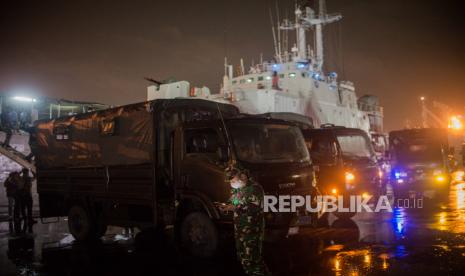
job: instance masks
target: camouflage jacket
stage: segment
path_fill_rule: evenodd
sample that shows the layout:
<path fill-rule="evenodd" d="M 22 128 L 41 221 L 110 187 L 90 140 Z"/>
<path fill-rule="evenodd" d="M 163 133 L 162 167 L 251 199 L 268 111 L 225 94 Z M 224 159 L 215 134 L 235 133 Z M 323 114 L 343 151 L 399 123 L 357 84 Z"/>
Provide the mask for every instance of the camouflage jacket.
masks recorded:
<path fill-rule="evenodd" d="M 232 189 L 231 200 L 234 207 L 234 223 L 236 232 L 240 231 L 246 233 L 257 232 L 261 232 L 264 227 L 263 200 L 264 195 L 263 190 L 261 186 L 255 183 L 248 183 L 245 187 L 238 189 Z"/>
<path fill-rule="evenodd" d="M 247 170 L 240 167 L 236 164 L 235 166 L 231 166 L 226 169 L 227 177 L 226 181 L 230 182 L 235 176 L 246 176 L 247 181 L 245 186 L 241 188 L 231 188 L 231 195 L 230 200 L 234 208 L 234 223 L 236 227 L 240 226 L 241 228 L 252 225 L 257 226 L 259 230 L 263 228 L 264 215 L 263 214 L 263 202 L 264 192 L 262 187 L 254 181 Z"/>

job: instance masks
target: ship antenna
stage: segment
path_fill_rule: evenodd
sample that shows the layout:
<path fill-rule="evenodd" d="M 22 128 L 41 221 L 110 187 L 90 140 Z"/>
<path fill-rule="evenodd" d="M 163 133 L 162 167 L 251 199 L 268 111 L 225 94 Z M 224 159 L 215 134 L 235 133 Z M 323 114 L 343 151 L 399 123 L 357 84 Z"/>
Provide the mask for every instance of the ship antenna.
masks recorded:
<path fill-rule="evenodd" d="M 269 10 L 271 24 L 272 28 L 273 40 L 274 43 L 275 57 L 278 57 L 278 51 L 276 37 L 275 29 L 273 19 L 271 6 Z"/>
<path fill-rule="evenodd" d="M 286 54 L 286 58 L 287 60 L 288 44 L 288 29 L 286 28 L 283 33 L 283 43 L 284 53 Z M 284 25 L 289 25 L 289 13 L 287 8 L 286 7 L 285 14 L 286 18 L 284 20 Z"/>
<path fill-rule="evenodd" d="M 227 31 L 225 27 L 224 32 L 224 49 L 225 65 L 225 76 L 227 73 L 227 53 L 228 55 L 227 49 L 228 51 L 227 46 Z"/>
<path fill-rule="evenodd" d="M 280 17 L 278 1 L 276 0 L 275 2 L 276 6 L 277 22 L 277 36 L 278 54 L 278 58 L 279 62 L 282 62 L 282 54 L 281 37 L 281 31 L 279 25 L 280 27 Z"/>
<path fill-rule="evenodd" d="M 227 58 L 225 55 L 224 62 L 224 75 L 227 76 L 228 75 L 227 72 L 228 63 L 227 62 Z"/>
<path fill-rule="evenodd" d="M 232 147 L 230 136 L 227 128 L 225 123 L 223 115 L 218 102 L 216 102 L 216 105 L 217 107 L 220 120 L 223 126 L 226 137 L 227 142 L 228 146 L 228 150 L 229 149 L 231 153 L 231 157 L 234 157 L 235 153 Z M 236 158 L 232 158 L 234 159 Z"/>

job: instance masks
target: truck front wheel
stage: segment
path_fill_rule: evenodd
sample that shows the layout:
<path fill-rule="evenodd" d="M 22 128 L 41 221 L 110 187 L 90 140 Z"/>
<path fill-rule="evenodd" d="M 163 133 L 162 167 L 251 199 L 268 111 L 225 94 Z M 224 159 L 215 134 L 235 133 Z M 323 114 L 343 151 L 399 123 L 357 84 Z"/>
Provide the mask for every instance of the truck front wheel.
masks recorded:
<path fill-rule="evenodd" d="M 68 227 L 70 232 L 77 241 L 86 241 L 91 239 L 96 236 L 94 234 L 95 229 L 94 229 L 92 221 L 89 214 L 86 209 L 79 205 L 75 205 L 68 211 Z"/>
<path fill-rule="evenodd" d="M 208 216 L 202 212 L 194 212 L 187 215 L 182 221 L 180 234 L 181 244 L 182 248 L 187 251 L 187 253 L 196 257 L 208 258 L 214 256 L 217 251 L 219 242 L 219 237 L 217 228 L 213 221 Z"/>

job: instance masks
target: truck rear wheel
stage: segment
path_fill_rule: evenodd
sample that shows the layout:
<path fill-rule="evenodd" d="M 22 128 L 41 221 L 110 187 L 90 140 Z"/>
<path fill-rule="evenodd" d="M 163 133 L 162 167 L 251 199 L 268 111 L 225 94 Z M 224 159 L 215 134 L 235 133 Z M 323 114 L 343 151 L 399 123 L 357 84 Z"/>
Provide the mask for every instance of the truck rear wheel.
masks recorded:
<path fill-rule="evenodd" d="M 88 211 L 83 207 L 79 205 L 75 205 L 68 211 L 68 227 L 70 232 L 77 241 L 87 241 L 95 238 L 97 234 L 96 231 L 95 226 Z"/>
<path fill-rule="evenodd" d="M 219 237 L 217 227 L 207 215 L 201 212 L 194 212 L 187 215 L 182 222 L 181 226 L 180 239 L 181 245 L 184 250 L 192 256 L 206 258 L 214 256 L 217 251 L 219 243 Z"/>

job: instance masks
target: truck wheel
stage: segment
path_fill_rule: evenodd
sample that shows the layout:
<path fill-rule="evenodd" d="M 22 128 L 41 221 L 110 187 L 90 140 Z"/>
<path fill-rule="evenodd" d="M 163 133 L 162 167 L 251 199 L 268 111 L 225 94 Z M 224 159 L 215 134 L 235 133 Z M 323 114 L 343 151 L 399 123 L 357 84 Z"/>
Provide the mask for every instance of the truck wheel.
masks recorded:
<path fill-rule="evenodd" d="M 181 246 L 189 254 L 196 257 L 206 258 L 214 256 L 217 251 L 219 242 L 219 237 L 217 227 L 207 215 L 201 212 L 194 212 L 187 215 L 182 222 L 181 227 L 180 238 Z"/>
<path fill-rule="evenodd" d="M 77 241 L 86 241 L 92 239 L 94 233 L 93 224 L 87 211 L 82 206 L 78 205 L 74 205 L 68 212 L 68 227 L 70 232 Z"/>

